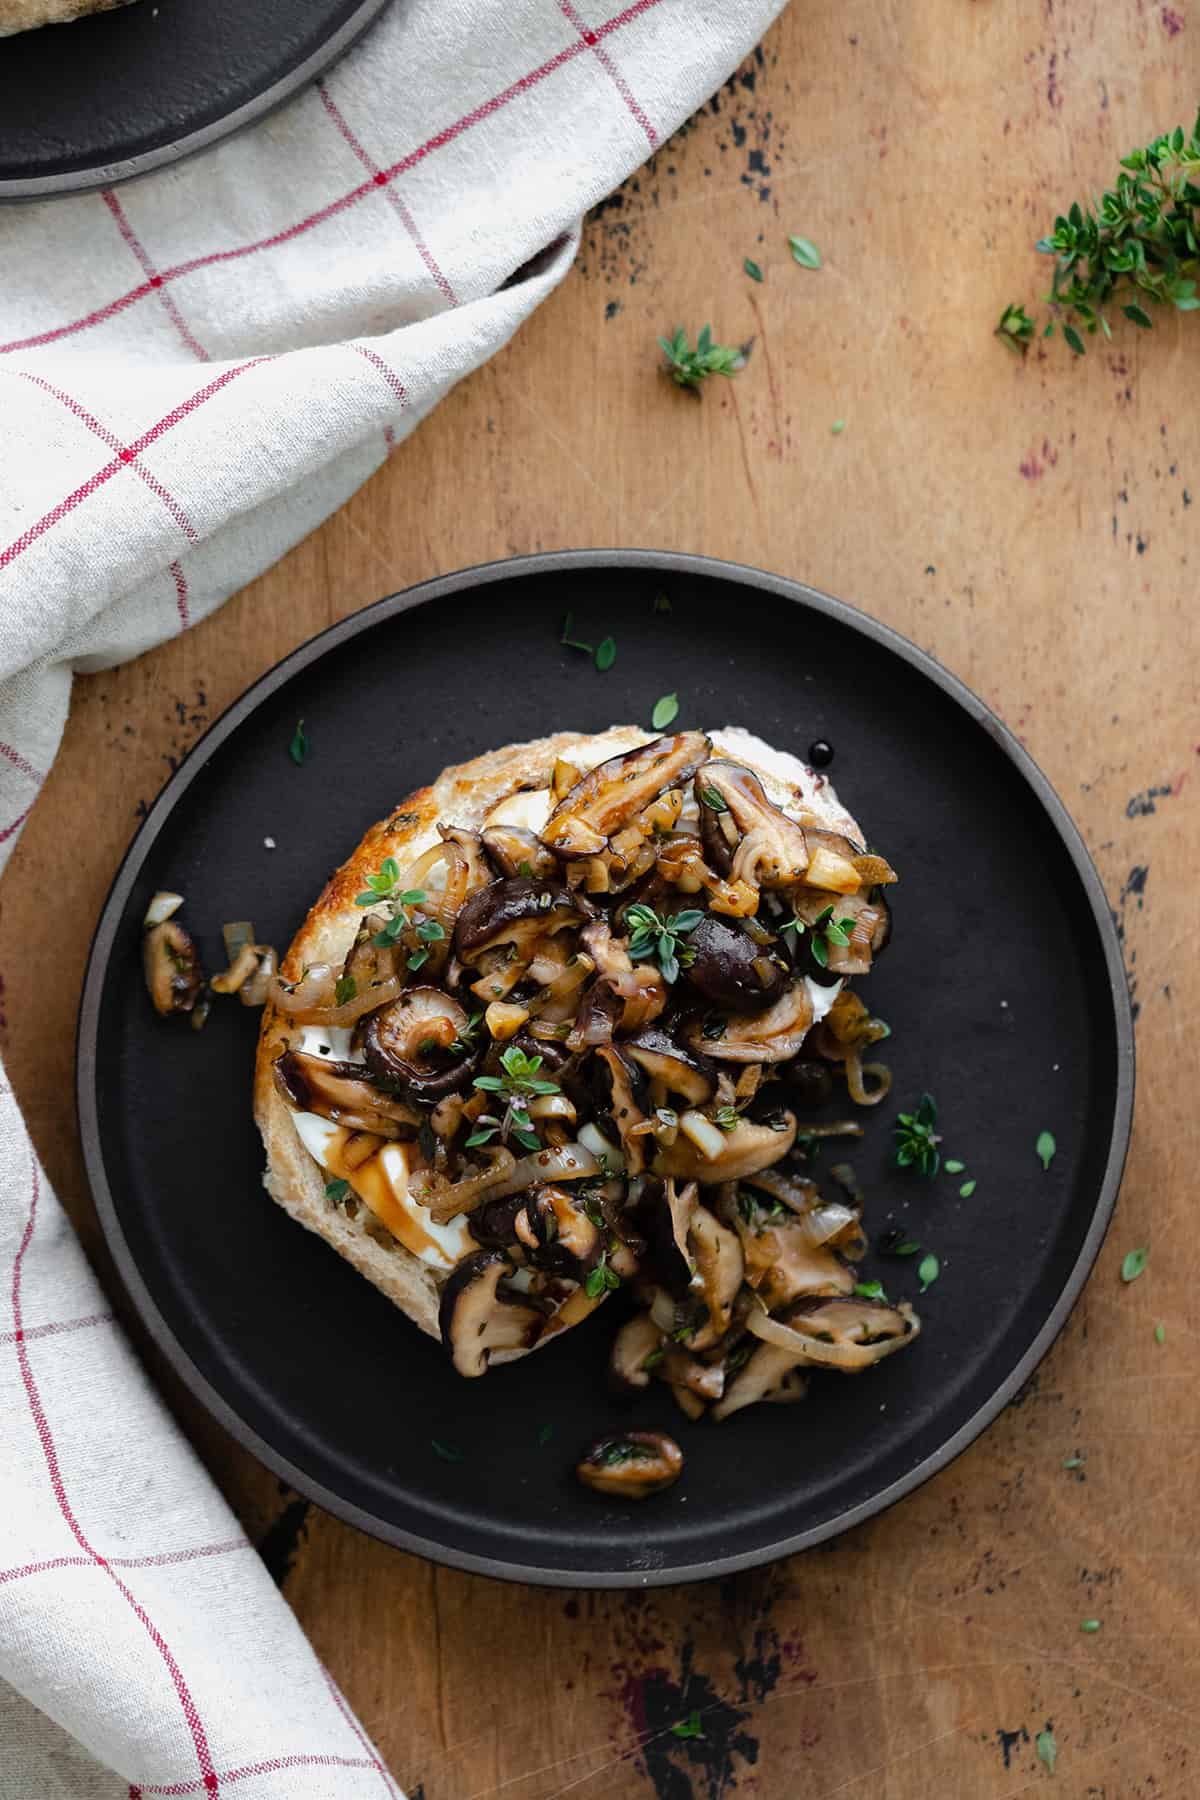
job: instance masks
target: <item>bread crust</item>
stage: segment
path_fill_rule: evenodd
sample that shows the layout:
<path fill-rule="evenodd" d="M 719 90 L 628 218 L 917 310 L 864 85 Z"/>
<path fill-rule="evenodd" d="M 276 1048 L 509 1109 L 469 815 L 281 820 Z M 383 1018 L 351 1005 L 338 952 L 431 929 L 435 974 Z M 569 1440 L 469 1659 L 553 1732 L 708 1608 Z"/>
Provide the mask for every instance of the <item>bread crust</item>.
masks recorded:
<path fill-rule="evenodd" d="M 384 819 L 371 826 L 349 858 L 331 876 L 297 932 L 280 966 L 285 980 L 298 980 L 306 964 L 342 964 L 363 917 L 353 900 L 387 856 L 394 857 L 402 869 L 437 839 L 437 822 L 477 829 L 498 802 L 519 791 L 547 787 L 556 757 L 586 745 L 588 766 L 648 741 L 654 734 L 632 726 L 616 726 L 601 734 L 567 732 L 494 750 L 443 771 L 431 786 L 414 791 Z M 284 1014 L 268 1003 L 262 1019 L 255 1064 L 254 1114 L 266 1151 L 265 1187 L 273 1199 L 298 1223 L 323 1238 L 426 1333 L 438 1338 L 439 1281 L 424 1263 L 377 1225 L 364 1205 L 353 1218 L 326 1200 L 324 1171 L 303 1146 L 273 1076 L 273 1066 L 295 1028 Z M 727 753 L 759 772 L 776 803 L 785 803 L 786 785 L 744 753 L 742 745 L 731 739 Z M 823 806 L 830 823 L 860 833 L 830 790 Z M 729 733 L 713 732 L 714 753 L 720 755 Z M 789 810 L 798 810 L 800 789 L 793 789 Z"/>
<path fill-rule="evenodd" d="M 131 3 L 131 0 L 0 0 L 0 38 L 51 24 L 69 23 L 87 14 L 109 10 Z"/>

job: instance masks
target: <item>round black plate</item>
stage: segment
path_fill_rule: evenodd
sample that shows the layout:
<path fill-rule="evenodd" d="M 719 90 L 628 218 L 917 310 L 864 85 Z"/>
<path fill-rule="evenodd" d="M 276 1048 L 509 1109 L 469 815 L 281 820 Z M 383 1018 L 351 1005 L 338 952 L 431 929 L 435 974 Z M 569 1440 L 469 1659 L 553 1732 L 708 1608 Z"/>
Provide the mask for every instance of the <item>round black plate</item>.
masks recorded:
<path fill-rule="evenodd" d="M 271 111 L 340 56 L 383 8 L 385 0 L 165 0 L 139 0 L 136 5 L 0 40 L 0 199 L 33 198 L 107 185 L 172 161 L 212 143 Z"/>
<path fill-rule="evenodd" d="M 1060 1329 L 1096 1255 L 1115 1200 L 1130 1127 L 1133 1035 L 1120 955 L 1103 890 L 1072 823 L 1035 765 L 979 700 L 912 644 L 842 604 L 784 579 L 696 557 L 599 551 L 540 556 L 456 574 L 371 606 L 299 649 L 230 709 L 167 785 L 135 840 L 100 919 L 84 990 L 79 1046 L 79 1102 L 87 1168 L 118 1265 L 151 1330 L 197 1395 L 259 1457 L 333 1512 L 394 1543 L 462 1567 L 540 1582 L 608 1586 L 660 1583 L 727 1572 L 815 1543 L 887 1506 L 958 1454 L 1017 1390 Z M 832 741 L 840 793 L 900 869 L 895 942 L 869 984 L 873 1006 L 891 1021 L 895 1089 L 854 1149 L 873 1234 L 894 1217 L 941 1257 L 941 1275 L 920 1304 L 926 1327 L 919 1344 L 861 1378 L 819 1377 L 800 1408 L 758 1407 L 723 1425 L 687 1425 L 661 1388 L 627 1412 L 604 1393 L 615 1305 L 541 1354 L 473 1382 L 319 1240 L 295 1226 L 264 1194 L 249 1092 L 257 1016 L 219 1004 L 201 1035 L 157 1020 L 140 985 L 138 942 L 146 900 L 160 886 L 182 892 L 209 967 L 220 966 L 220 923 L 249 916 L 265 939 L 286 945 L 324 881 L 369 824 L 447 764 L 513 740 L 649 717 L 655 699 L 677 689 L 683 725 L 741 722 L 801 756 L 815 737 Z M 632 1419 L 672 1430 L 687 1453 L 683 1481 L 642 1507 L 606 1503 L 578 1487 L 570 1470 L 584 1443 Z M 979 1188 L 964 1201 L 958 1176 L 931 1182 L 889 1167 L 890 1122 L 924 1088 L 936 1095 L 949 1154 L 966 1160 Z M 583 639 L 615 634 L 618 659 L 606 675 L 558 640 L 566 608 Z M 917 1292 L 912 1261 L 878 1266 L 894 1298 Z M 1045 1127 L 1058 1139 L 1053 1165 L 1044 1173 L 1033 1146 Z M 312 745 L 302 768 L 287 753 L 299 717 Z"/>

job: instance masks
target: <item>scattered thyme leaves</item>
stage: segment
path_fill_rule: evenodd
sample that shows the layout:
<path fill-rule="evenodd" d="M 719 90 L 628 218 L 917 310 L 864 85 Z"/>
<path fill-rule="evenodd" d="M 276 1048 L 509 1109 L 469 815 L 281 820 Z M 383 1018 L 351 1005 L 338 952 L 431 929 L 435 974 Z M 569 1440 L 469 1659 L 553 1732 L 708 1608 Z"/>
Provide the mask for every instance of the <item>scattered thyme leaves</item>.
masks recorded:
<path fill-rule="evenodd" d="M 326 1182 L 324 1190 L 326 1199 L 336 1206 L 342 1205 L 350 1192 L 351 1184 L 347 1179 L 335 1178 Z"/>
<path fill-rule="evenodd" d="M 1165 1342 L 1166 1336 L 1165 1326 L 1161 1323 L 1155 1326 L 1154 1337 L 1156 1344 L 1161 1345 Z"/>
<path fill-rule="evenodd" d="M 877 1280 L 855 1283 L 853 1292 L 857 1295 L 867 1299 L 877 1299 L 890 1304 L 881 1282 Z"/>
<path fill-rule="evenodd" d="M 431 1438 L 430 1444 L 436 1456 L 441 1460 L 450 1464 L 458 1464 L 464 1461 L 464 1453 L 456 1447 Z"/>
<path fill-rule="evenodd" d="M 537 1443 L 539 1447 L 544 1447 L 549 1444 L 554 1434 L 555 1427 L 551 1424 L 547 1423 L 542 1425 L 537 1436 Z"/>
<path fill-rule="evenodd" d="M 698 1739 L 704 1739 L 705 1735 L 699 1711 L 694 1709 L 687 1719 L 674 1724 L 670 1729 L 672 1735 L 681 1740 Z"/>
<path fill-rule="evenodd" d="M 816 271 L 822 267 L 822 259 L 820 250 L 809 238 L 790 234 L 787 241 L 793 258 L 801 267 Z"/>
<path fill-rule="evenodd" d="M 1062 1466 L 1064 1470 L 1076 1470 L 1083 1467 L 1086 1459 L 1079 1455 L 1074 1455 L 1063 1460 Z"/>
<path fill-rule="evenodd" d="M 837 419 L 832 424 L 830 429 L 832 435 L 840 435 L 845 431 L 846 425 L 845 419 Z"/>
<path fill-rule="evenodd" d="M 678 694 L 670 693 L 659 698 L 654 705 L 651 716 L 651 724 L 654 730 L 659 731 L 665 730 L 677 717 L 679 710 Z"/>
<path fill-rule="evenodd" d="M 334 992 L 335 1005 L 340 1006 L 354 999 L 357 994 L 357 982 L 354 976 L 343 975 L 336 980 Z"/>
<path fill-rule="evenodd" d="M 1058 1751 L 1057 1743 L 1051 1728 L 1047 1726 L 1042 1732 L 1038 1733 L 1035 1742 L 1037 1756 L 1050 1774 L 1054 1774 Z"/>
<path fill-rule="evenodd" d="M 958 1191 L 961 1198 L 969 1198 L 975 1193 L 978 1184 L 976 1178 L 971 1178 L 961 1184 Z"/>
<path fill-rule="evenodd" d="M 950 1174 L 960 1174 L 965 1172 L 966 1165 L 963 1161 L 956 1159 L 948 1159 L 943 1164 L 945 1171 Z"/>
<path fill-rule="evenodd" d="M 1139 1278 L 1144 1272 L 1147 1267 L 1149 1252 L 1147 1247 L 1138 1247 L 1127 1253 L 1122 1262 L 1121 1269 L 1121 1279 L 1127 1284 Z"/>
<path fill-rule="evenodd" d="M 1092 1634 L 1099 1632 L 1102 1627 L 1101 1622 L 1097 1619 L 1086 1619 L 1081 1622 L 1080 1629 L 1083 1633 Z"/>
<path fill-rule="evenodd" d="M 743 262 L 744 272 L 754 281 L 760 283 L 764 281 L 763 271 L 759 264 L 747 256 Z"/>
<path fill-rule="evenodd" d="M 1041 1162 L 1044 1171 L 1048 1171 L 1057 1151 L 1057 1145 L 1055 1137 L 1049 1130 L 1043 1130 L 1036 1139 L 1035 1150 Z"/>
<path fill-rule="evenodd" d="M 301 717 L 297 723 L 293 736 L 289 745 L 289 754 L 294 763 L 298 766 L 303 765 L 309 752 L 309 741 L 304 729 L 304 721 Z"/>
<path fill-rule="evenodd" d="M 611 668 L 616 658 L 616 644 L 613 636 L 606 636 L 596 648 L 594 659 L 596 669 L 600 672 L 605 672 Z"/>
<path fill-rule="evenodd" d="M 940 1273 L 940 1263 L 938 1257 L 932 1253 L 928 1253 L 918 1266 L 917 1273 L 921 1285 L 919 1291 L 922 1295 L 938 1278 Z"/>
<path fill-rule="evenodd" d="M 994 335 L 1013 351 L 1022 356 L 1026 353 L 1035 331 L 1034 321 L 1028 314 L 1023 305 L 1014 303 L 1006 306 L 995 329 Z"/>
<path fill-rule="evenodd" d="M 745 365 L 746 355 L 744 347 L 713 344 L 711 326 L 707 324 L 699 332 L 695 348 L 689 347 L 688 334 L 683 326 L 677 327 L 672 338 L 661 337 L 657 340 L 664 353 L 663 369 L 679 387 L 695 390 L 712 374 L 732 377 Z"/>

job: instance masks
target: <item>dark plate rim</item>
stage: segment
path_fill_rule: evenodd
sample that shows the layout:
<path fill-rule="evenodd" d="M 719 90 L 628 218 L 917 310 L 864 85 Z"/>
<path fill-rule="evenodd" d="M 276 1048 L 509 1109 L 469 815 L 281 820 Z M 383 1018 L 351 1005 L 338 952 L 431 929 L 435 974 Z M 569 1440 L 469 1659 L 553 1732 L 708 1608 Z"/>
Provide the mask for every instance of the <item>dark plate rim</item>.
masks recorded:
<path fill-rule="evenodd" d="M 343 25 L 295 68 L 248 101 L 214 121 L 164 145 L 132 157 L 53 175 L 0 179 L 0 202 L 46 199 L 116 185 L 192 155 L 266 117 L 310 83 L 350 48 L 391 0 L 362 0 Z"/>
<path fill-rule="evenodd" d="M 738 563 L 683 552 L 593 549 L 542 553 L 492 562 L 430 580 L 366 606 L 301 645 L 252 685 L 210 728 L 165 785 L 136 834 L 116 874 L 92 940 L 82 994 L 77 1037 L 76 1098 L 85 1167 L 101 1223 L 122 1280 L 149 1333 L 188 1388 L 238 1442 L 281 1478 L 334 1515 L 390 1545 L 469 1572 L 545 1586 L 604 1589 L 655 1587 L 718 1577 L 765 1564 L 819 1544 L 879 1514 L 953 1462 L 1019 1392 L 1064 1327 L 1097 1257 L 1114 1211 L 1131 1135 L 1135 1056 L 1132 1012 L 1119 942 L 1105 890 L 1081 835 L 1048 779 L 1012 733 L 961 680 L 891 627 L 803 583 Z M 1104 954 L 1116 1045 L 1116 1096 L 1104 1173 L 1084 1242 L 1062 1291 L 1029 1348 L 985 1403 L 940 1447 L 887 1487 L 828 1521 L 753 1551 L 724 1555 L 707 1562 L 644 1572 L 542 1568 L 471 1554 L 399 1528 L 338 1495 L 282 1455 L 246 1424 L 191 1361 L 143 1281 L 121 1227 L 106 1174 L 100 1140 L 96 1082 L 98 1028 L 104 979 L 116 934 L 143 862 L 177 803 L 216 751 L 256 708 L 296 674 L 361 633 L 408 610 L 511 577 L 597 568 L 650 570 L 661 575 L 707 576 L 740 582 L 826 616 L 881 646 L 934 683 L 995 741 L 1037 797 L 1067 851 L 1093 915 Z"/>

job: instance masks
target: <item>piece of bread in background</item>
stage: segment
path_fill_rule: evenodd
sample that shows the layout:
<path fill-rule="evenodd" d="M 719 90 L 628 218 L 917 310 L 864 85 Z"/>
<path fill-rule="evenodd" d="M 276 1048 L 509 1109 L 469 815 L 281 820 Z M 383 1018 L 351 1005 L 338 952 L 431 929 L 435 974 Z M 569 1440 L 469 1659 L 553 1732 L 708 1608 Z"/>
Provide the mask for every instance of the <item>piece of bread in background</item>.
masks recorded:
<path fill-rule="evenodd" d="M 131 3 L 131 0 L 0 0 L 0 36 L 11 35 L 48 24 L 70 22 L 87 14 L 114 9 L 119 6 Z"/>

